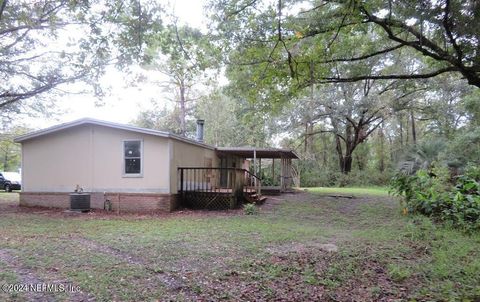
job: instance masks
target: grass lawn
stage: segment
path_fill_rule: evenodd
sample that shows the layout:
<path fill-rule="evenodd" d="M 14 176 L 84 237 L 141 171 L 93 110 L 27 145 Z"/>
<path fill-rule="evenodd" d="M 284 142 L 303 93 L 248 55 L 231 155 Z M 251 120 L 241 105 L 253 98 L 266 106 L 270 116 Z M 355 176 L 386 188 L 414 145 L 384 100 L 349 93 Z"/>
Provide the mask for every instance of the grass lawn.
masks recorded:
<path fill-rule="evenodd" d="M 310 188 L 304 188 L 309 192 L 316 194 L 325 195 L 334 194 L 360 196 L 388 196 L 388 188 L 384 187 L 326 187 L 312 187 Z"/>
<path fill-rule="evenodd" d="M 337 198 L 308 193 L 290 194 L 271 199 L 261 207 L 258 215 L 245 216 L 241 210 L 222 212 L 178 212 L 168 215 L 152 215 L 148 216 L 107 214 L 98 211 L 87 214 L 71 215 L 58 211 L 17 208 L 16 202 L 17 195 L 0 193 L 0 284 L 23 283 L 54 283 L 71 284 L 80 288 L 81 292 L 65 293 L 0 292 L 0 301 L 50 300 L 67 301 L 150 301 L 154 300 L 193 301 L 270 301 L 476 301 L 480 300 L 480 234 L 470 236 L 432 224 L 428 219 L 420 217 L 405 217 L 401 215 L 397 201 L 384 196 L 361 197 L 356 193 L 354 199 Z M 332 191 L 342 195 L 346 191 Z"/>

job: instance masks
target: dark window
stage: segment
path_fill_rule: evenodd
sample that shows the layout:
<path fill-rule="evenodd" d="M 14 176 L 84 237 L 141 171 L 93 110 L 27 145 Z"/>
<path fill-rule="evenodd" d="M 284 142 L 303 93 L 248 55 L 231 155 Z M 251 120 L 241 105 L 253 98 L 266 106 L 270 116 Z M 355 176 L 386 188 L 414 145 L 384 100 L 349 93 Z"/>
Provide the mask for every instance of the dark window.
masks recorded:
<path fill-rule="evenodd" d="M 124 141 L 124 174 L 141 174 L 141 150 L 142 146 L 141 141 Z"/>

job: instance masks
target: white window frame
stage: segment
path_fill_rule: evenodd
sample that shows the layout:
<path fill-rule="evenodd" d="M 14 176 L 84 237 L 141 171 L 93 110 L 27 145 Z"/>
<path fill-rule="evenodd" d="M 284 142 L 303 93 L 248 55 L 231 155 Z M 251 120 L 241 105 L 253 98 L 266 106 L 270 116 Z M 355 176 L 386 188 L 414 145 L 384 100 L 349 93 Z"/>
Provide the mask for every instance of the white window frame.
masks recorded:
<path fill-rule="evenodd" d="M 127 139 L 122 141 L 122 148 L 121 146 L 122 154 L 122 177 L 129 178 L 136 178 L 143 177 L 144 157 L 144 152 L 143 154 L 144 147 L 144 143 L 142 139 Z M 125 162 L 126 158 L 125 153 L 125 143 L 127 142 L 140 142 L 140 173 L 126 173 L 125 168 L 126 170 Z"/>

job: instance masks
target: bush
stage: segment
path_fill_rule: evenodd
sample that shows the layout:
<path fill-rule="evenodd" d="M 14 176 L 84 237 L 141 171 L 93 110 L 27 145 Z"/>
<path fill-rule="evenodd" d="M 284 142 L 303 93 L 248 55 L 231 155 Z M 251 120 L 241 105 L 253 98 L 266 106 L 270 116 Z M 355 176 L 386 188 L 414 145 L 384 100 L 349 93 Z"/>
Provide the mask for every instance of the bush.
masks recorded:
<path fill-rule="evenodd" d="M 471 164 L 466 167 L 464 174 L 465 175 L 468 177 L 475 179 L 477 182 L 480 181 L 480 166 L 477 166 L 473 164 Z"/>
<path fill-rule="evenodd" d="M 258 209 L 256 205 L 252 203 L 248 204 L 245 204 L 243 207 L 245 216 L 246 215 L 254 215 L 258 214 Z"/>
<path fill-rule="evenodd" d="M 417 171 L 414 175 L 410 175 L 399 173 L 393 177 L 390 187 L 390 193 L 393 195 L 403 196 L 404 212 L 414 214 L 422 214 L 433 218 L 438 221 L 444 222 L 463 229 L 470 230 L 476 229 L 480 231 L 480 183 L 474 178 L 470 177 L 468 173 L 450 180 L 448 168 L 441 167 L 439 168 L 434 168 L 430 171 L 422 170 Z"/>

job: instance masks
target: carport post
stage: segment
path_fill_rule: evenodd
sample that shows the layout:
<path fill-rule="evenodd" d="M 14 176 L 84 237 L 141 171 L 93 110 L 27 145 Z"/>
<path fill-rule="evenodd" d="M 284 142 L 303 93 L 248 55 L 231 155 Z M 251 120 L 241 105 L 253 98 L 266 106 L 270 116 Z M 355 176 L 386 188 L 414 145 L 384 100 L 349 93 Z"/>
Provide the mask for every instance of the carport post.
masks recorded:
<path fill-rule="evenodd" d="M 254 159 L 254 173 L 255 175 L 259 174 L 257 172 L 257 160 L 256 155 L 256 151 L 255 147 L 253 151 Z M 254 182 L 256 188 L 257 185 L 257 178 L 254 178 Z"/>
<path fill-rule="evenodd" d="M 275 162 L 275 158 L 272 158 L 272 186 L 276 185 L 275 184 L 275 175 L 274 170 L 275 172 L 274 166 Z"/>

